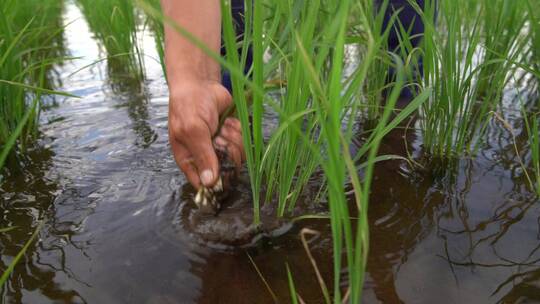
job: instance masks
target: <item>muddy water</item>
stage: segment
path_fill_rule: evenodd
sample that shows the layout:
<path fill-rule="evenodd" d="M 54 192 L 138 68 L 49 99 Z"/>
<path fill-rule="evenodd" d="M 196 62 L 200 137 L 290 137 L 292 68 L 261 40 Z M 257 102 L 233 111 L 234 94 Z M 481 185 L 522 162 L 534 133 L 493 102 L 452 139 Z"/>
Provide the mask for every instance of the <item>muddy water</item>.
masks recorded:
<path fill-rule="evenodd" d="M 103 56 L 100 52 L 76 6 L 67 4 L 64 22 L 74 21 L 65 34 L 65 43 L 71 55 L 85 57 L 57 68 L 64 89 L 83 98 L 79 99 L 58 99 L 43 113 L 40 142 L 24 162 L 24 169 L 5 176 L 0 189 L 0 226 L 19 226 L 16 230 L 0 235 L 0 270 L 4 269 L 33 232 L 39 220 L 44 222 L 39 242 L 32 245 L 1 294 L 0 303 L 271 303 L 273 299 L 250 261 L 250 256 L 282 303 L 290 302 L 284 263 L 290 264 L 300 294 L 307 303 L 322 303 L 322 295 L 298 235 L 301 226 L 321 230 L 322 236 L 312 242 L 313 253 L 325 278 L 330 282 L 332 255 L 328 221 L 298 222 L 283 235 L 261 238 L 257 246 L 232 250 L 207 245 L 193 233 L 194 229 L 182 216 L 183 207 L 193 194 L 170 155 L 167 136 L 167 91 L 159 64 L 148 58 L 155 55 L 150 37 L 145 35 L 143 41 L 147 55 L 147 80 L 142 83 L 113 75 L 105 60 L 68 78 L 71 73 Z M 371 245 L 364 299 L 366 303 L 492 303 L 497 301 L 515 303 L 540 301 L 540 202 L 526 189 L 524 177 L 512 147 L 511 134 L 496 124 L 489 127 L 489 141 L 477 158 L 457 161 L 454 169 L 443 172 L 411 167 L 401 162 L 388 162 L 377 167 L 370 211 Z M 421 160 L 422 142 L 418 134 L 395 131 L 384 141 L 383 152 L 404 155 L 409 152 Z M 509 93 L 505 116 L 515 126 L 519 145 L 525 142 L 518 113 Z M 238 189 L 237 197 L 246 200 L 246 190 Z"/>

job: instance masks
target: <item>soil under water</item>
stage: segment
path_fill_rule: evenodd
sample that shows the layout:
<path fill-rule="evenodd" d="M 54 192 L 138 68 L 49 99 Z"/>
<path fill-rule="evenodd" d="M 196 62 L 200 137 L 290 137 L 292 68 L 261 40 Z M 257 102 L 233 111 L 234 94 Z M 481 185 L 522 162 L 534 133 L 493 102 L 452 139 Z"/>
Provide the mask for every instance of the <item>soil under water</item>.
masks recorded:
<path fill-rule="evenodd" d="M 221 201 L 221 209 L 215 214 L 210 214 L 200 211 L 193 202 L 193 191 L 188 183 L 182 190 L 183 195 L 179 201 L 174 196 L 171 201 L 171 214 L 176 214 L 172 222 L 177 222 L 184 231 L 188 233 L 203 246 L 209 246 L 216 249 L 233 250 L 255 246 L 263 239 L 275 238 L 284 234 L 292 228 L 292 222 L 284 218 L 277 218 L 274 204 L 265 204 L 260 211 L 260 224 L 254 225 L 254 213 L 249 181 L 247 172 L 243 172 L 229 188 L 225 190 L 226 194 Z"/>
<path fill-rule="evenodd" d="M 322 303 L 322 296 L 313 270 L 297 234 L 305 226 L 321 232 L 320 236 L 310 241 L 312 252 L 326 281 L 331 284 L 332 268 L 330 228 L 327 220 L 303 220 L 292 225 L 284 221 L 268 220 L 271 206 L 262 213 L 267 229 L 255 230 L 250 225 L 251 212 L 247 182 L 243 180 L 232 194 L 227 208 L 217 217 L 204 218 L 196 214 L 191 203 L 194 193 L 176 166 L 168 148 L 167 125 L 167 89 L 159 64 L 147 59 L 147 81 L 127 81 L 104 61 L 68 77 L 71 73 L 104 56 L 97 47 L 77 7 L 68 1 L 64 12 L 65 23 L 76 21 L 65 29 L 65 46 L 72 56 L 84 56 L 82 60 L 67 62 L 57 68 L 58 76 L 63 82 L 62 88 L 83 99 L 57 99 L 43 112 L 40 141 L 21 162 L 23 169 L 5 175 L 0 190 L 0 226 L 18 226 L 15 230 L 0 234 L 0 271 L 10 262 L 33 232 L 39 219 L 45 222 L 38 241 L 31 246 L 0 295 L 1 303 L 275 303 L 250 260 L 250 256 L 281 303 L 290 302 L 285 264 L 290 265 L 299 293 L 307 303 Z M 376 167 L 369 213 L 371 244 L 364 295 L 365 303 L 519 303 L 540 301 L 540 202 L 529 190 L 513 148 L 512 135 L 494 122 L 488 128 L 488 141 L 475 159 L 457 159 L 452 168 L 442 172 L 428 168 L 412 167 L 404 161 L 383 162 Z M 422 139 L 415 130 L 403 131 L 396 130 L 385 139 L 381 151 L 388 154 L 409 155 L 423 164 Z M 510 89 L 505 98 L 505 117 L 515 129 L 518 147 L 526 146 L 526 138 L 514 94 Z M 143 41 L 145 52 L 154 58 L 152 38 L 145 34 Z M 268 133 L 276 119 L 270 112 L 266 118 Z"/>

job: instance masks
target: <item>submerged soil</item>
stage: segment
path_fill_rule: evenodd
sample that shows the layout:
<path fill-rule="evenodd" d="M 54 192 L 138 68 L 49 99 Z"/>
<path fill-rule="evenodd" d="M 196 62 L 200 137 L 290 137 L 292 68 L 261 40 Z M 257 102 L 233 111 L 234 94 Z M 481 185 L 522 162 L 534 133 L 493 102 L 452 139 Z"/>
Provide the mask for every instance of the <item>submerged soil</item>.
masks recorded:
<path fill-rule="evenodd" d="M 332 275 L 330 226 L 327 220 L 305 220 L 294 223 L 273 220 L 271 205 L 263 213 L 264 230 L 252 228 L 248 184 L 241 182 L 230 198 L 230 202 L 218 217 L 204 217 L 194 212 L 193 192 L 176 166 L 169 151 L 167 133 L 167 89 L 159 64 L 147 59 L 147 82 L 125 81 L 105 61 L 68 77 L 73 72 L 102 56 L 76 6 L 67 3 L 64 23 L 76 20 L 65 32 L 65 46 L 72 56 L 84 56 L 84 60 L 67 62 L 57 70 L 64 89 L 82 99 L 58 99 L 43 113 L 40 142 L 21 162 L 23 169 L 5 175 L 0 190 L 0 226 L 18 226 L 15 230 L 0 234 L 0 272 L 10 262 L 33 232 L 39 220 L 45 222 L 39 240 L 31 246 L 0 294 L 1 303 L 275 303 L 252 263 L 251 259 L 281 302 L 290 302 L 285 264 L 290 266 L 299 293 L 307 303 L 322 303 L 322 296 L 314 272 L 300 241 L 299 230 L 306 227 L 322 232 L 320 236 L 310 241 L 312 252 L 326 281 L 331 282 Z M 488 142 L 475 159 L 459 159 L 447 170 L 415 166 L 399 161 L 381 163 L 376 168 L 369 212 L 370 248 L 364 296 L 365 303 L 516 303 L 540 301 L 540 202 L 527 188 L 524 176 L 514 152 L 511 133 L 495 123 L 488 128 Z M 406 133 L 397 130 L 386 138 L 381 149 L 383 153 L 412 156 L 422 164 L 433 163 L 423 161 L 422 139 L 414 129 Z M 515 130 L 519 148 L 527 145 L 518 106 L 508 92 L 503 113 Z M 147 55 L 153 56 L 153 41 L 146 35 L 143 40 Z M 275 119 L 268 113 L 266 130 L 270 130 Z"/>
<path fill-rule="evenodd" d="M 173 221 L 179 223 L 182 229 L 189 234 L 202 245 L 212 247 L 216 249 L 233 250 L 254 246 L 263 239 L 274 238 L 284 234 L 291 229 L 293 225 L 291 221 L 284 218 L 277 218 L 274 204 L 265 204 L 260 211 L 260 225 L 254 225 L 254 213 L 249 181 L 246 171 L 242 174 L 229 189 L 225 189 L 226 193 L 221 202 L 221 208 L 217 214 L 208 214 L 199 210 L 193 202 L 193 196 L 194 192 L 188 184 L 183 189 L 183 196 L 177 201 L 174 197 L 171 202 L 171 214 L 178 213 Z"/>

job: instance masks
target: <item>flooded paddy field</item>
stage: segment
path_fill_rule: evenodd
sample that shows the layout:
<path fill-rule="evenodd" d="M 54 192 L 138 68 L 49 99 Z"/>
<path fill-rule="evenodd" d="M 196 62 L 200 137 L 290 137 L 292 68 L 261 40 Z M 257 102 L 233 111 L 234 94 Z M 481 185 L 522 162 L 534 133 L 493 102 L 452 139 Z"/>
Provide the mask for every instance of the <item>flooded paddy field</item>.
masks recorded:
<path fill-rule="evenodd" d="M 4 270 L 42 221 L 37 241 L 31 245 L 0 293 L 1 303 L 289 303 L 290 293 L 285 264 L 289 265 L 299 294 L 306 303 L 325 303 L 315 272 L 302 243 L 300 232 L 303 227 L 315 230 L 321 233 L 308 244 L 325 282 L 332 283 L 332 236 L 328 219 L 306 219 L 284 224 L 269 223 L 275 233 L 245 235 L 241 241 L 247 246 L 230 246 L 221 242 L 223 238 L 234 239 L 235 235 L 209 240 L 196 233 L 197 227 L 183 213 L 196 194 L 178 168 L 170 152 L 167 127 L 168 91 L 151 33 L 141 25 L 139 37 L 145 53 L 145 80 L 134 79 L 114 67 L 99 47 L 79 7 L 69 0 L 63 9 L 62 22 L 66 25 L 63 44 L 66 52 L 81 59 L 66 61 L 55 66 L 60 89 L 82 98 L 57 97 L 46 104 L 40 118 L 39 137 L 18 169 L 4 174 L 0 187 L 0 228 L 16 226 L 13 230 L 0 234 L 0 272 Z M 494 119 L 487 127 L 487 141 L 475 157 L 458 158 L 447 170 L 433 170 L 427 161 L 420 132 L 414 129 L 395 129 L 383 140 L 380 153 L 409 156 L 417 163 L 395 160 L 378 163 L 375 170 L 369 209 L 370 244 L 363 298 L 364 303 L 540 303 L 540 200 L 530 189 L 513 145 L 520 150 L 528 144 L 518 99 L 538 104 L 536 92 L 525 87 L 518 92 L 510 87 L 505 92 L 502 115 L 511 130 Z M 233 198 L 250 202 L 249 181 L 244 174 Z M 277 118 L 268 113 L 265 133 L 274 128 Z M 324 206 L 310 206 L 300 212 L 313 213 L 324 211 Z M 364 140 L 362 132 L 358 130 L 358 143 Z M 314 199 L 306 194 L 301 200 Z"/>

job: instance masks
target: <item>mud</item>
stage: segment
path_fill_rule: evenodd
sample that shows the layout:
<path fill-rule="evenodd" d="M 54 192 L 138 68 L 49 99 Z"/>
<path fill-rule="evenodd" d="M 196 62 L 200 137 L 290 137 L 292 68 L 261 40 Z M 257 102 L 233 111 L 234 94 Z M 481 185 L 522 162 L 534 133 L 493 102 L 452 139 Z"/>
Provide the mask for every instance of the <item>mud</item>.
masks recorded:
<path fill-rule="evenodd" d="M 191 198 L 193 194 L 188 185 L 184 188 L 187 195 L 179 202 L 180 216 L 180 221 L 184 230 L 191 234 L 200 243 L 219 248 L 249 247 L 255 245 L 264 238 L 270 238 L 282 235 L 292 228 L 292 222 L 284 218 L 280 219 L 276 217 L 276 211 L 273 203 L 264 204 L 260 211 L 260 225 L 254 224 L 254 212 L 251 192 L 249 188 L 249 180 L 245 171 L 240 176 L 235 178 L 234 183 L 225 189 L 226 194 L 220 197 L 221 208 L 214 214 L 210 214 L 199 209 Z"/>

